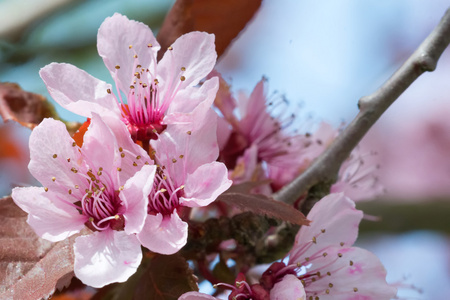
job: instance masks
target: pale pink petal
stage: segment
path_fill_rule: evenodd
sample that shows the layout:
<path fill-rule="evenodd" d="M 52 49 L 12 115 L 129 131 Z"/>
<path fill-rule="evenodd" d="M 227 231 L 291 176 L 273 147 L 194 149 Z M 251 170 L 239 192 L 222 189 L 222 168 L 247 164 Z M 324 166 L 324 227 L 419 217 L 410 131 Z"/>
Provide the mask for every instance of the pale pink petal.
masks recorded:
<path fill-rule="evenodd" d="M 135 235 L 128 235 L 123 231 L 106 230 L 101 232 L 95 232 L 89 235 L 77 237 L 74 245 L 75 257 L 74 268 L 75 274 L 81 281 L 87 285 L 98 288 L 114 282 L 125 282 L 129 277 L 135 273 L 142 260 L 142 253 L 140 244 Z"/>
<path fill-rule="evenodd" d="M 124 204 L 126 212 L 122 214 L 125 218 L 125 227 L 124 229 L 127 234 L 137 233 L 141 231 L 147 215 L 148 197 L 152 188 L 156 169 L 156 166 L 145 165 L 145 166 L 126 182 L 122 191 L 119 195 Z"/>
<path fill-rule="evenodd" d="M 307 272 L 312 274 L 318 271 L 322 274 L 328 274 L 325 276 L 314 276 L 315 280 L 309 280 L 305 287 L 308 296 L 317 296 L 322 300 L 388 300 L 394 298 L 396 294 L 396 288 L 391 286 L 386 283 L 386 272 L 383 266 L 377 257 L 372 253 L 364 249 L 355 247 L 345 248 L 334 247 L 327 250 L 327 256 L 321 256 L 312 262 L 312 266 Z"/>
<path fill-rule="evenodd" d="M 145 224 L 142 230 L 138 235 L 138 238 L 142 245 L 152 251 L 162 254 L 174 254 L 186 244 L 188 231 L 188 224 L 182 221 L 175 210 L 170 216 L 164 216 L 159 213 L 156 215 L 148 215 L 146 219 Z"/>
<path fill-rule="evenodd" d="M 216 160 L 219 152 L 216 133 L 217 119 L 217 115 L 211 108 L 202 120 L 200 119 L 193 123 L 183 124 L 174 124 L 166 129 L 160 136 L 158 140 L 152 140 L 151 144 L 156 153 L 156 157 L 158 164 L 165 166 L 167 174 L 178 184 L 184 183 L 185 175 L 194 172 L 199 166 Z"/>
<path fill-rule="evenodd" d="M 360 211 L 355 209 L 355 205 L 353 201 L 346 197 L 341 193 L 327 195 L 314 205 L 307 217 L 311 222 L 311 226 L 302 226 L 297 234 L 294 246 L 291 252 L 294 260 L 296 255 L 297 250 L 306 244 L 311 243 L 309 249 L 301 252 L 303 257 L 308 257 L 320 250 L 332 246 L 343 246 L 348 247 L 354 244 L 357 237 L 359 224 L 364 214 Z"/>
<path fill-rule="evenodd" d="M 103 59 L 113 78 L 117 78 L 120 89 L 128 93 L 130 85 L 133 79 L 133 75 L 136 65 L 140 64 L 143 68 L 152 70 L 156 64 L 156 54 L 160 47 L 148 26 L 140 22 L 130 20 L 126 17 L 116 13 L 112 17 L 106 18 L 100 27 L 97 38 L 97 47 L 99 54 Z M 115 68 L 120 65 L 120 69 Z M 133 57 L 137 54 L 137 58 Z"/>
<path fill-rule="evenodd" d="M 305 300 L 306 296 L 304 288 L 300 280 L 294 275 L 289 274 L 284 276 L 282 280 L 274 285 L 270 292 L 270 300 Z"/>
<path fill-rule="evenodd" d="M 264 85 L 265 80 L 263 77 L 257 84 L 248 98 L 248 99 L 244 98 L 241 100 L 245 99 L 245 101 L 238 101 L 240 115 L 242 116 L 243 121 L 247 119 L 250 121 L 251 118 L 255 118 L 259 117 L 259 114 L 262 113 L 267 114 L 269 118 L 271 116 L 267 112 L 266 99 Z"/>
<path fill-rule="evenodd" d="M 232 132 L 232 129 L 228 122 L 223 118 L 219 117 L 218 119 L 217 117 L 217 135 L 218 145 L 220 150 L 223 150 L 225 146 L 226 146 Z"/>
<path fill-rule="evenodd" d="M 77 233 L 84 228 L 84 224 L 87 220 L 87 217 L 80 214 L 78 210 L 69 203 L 64 202 L 65 195 L 62 196 L 52 192 L 45 192 L 43 188 L 35 187 L 24 187 L 22 188 L 14 188 L 12 191 L 12 197 L 15 203 L 23 210 L 29 214 L 27 221 L 37 234 L 41 237 L 50 241 L 55 242 L 63 240 L 72 235 Z"/>
<path fill-rule="evenodd" d="M 207 294 L 205 294 L 198 292 L 192 291 L 194 292 L 189 292 L 185 293 L 178 298 L 178 300 L 218 300 L 218 298 L 212 296 Z"/>
<path fill-rule="evenodd" d="M 45 83 L 50 94 L 54 100 L 66 109 L 76 114 L 90 118 L 93 111 L 101 115 L 111 113 L 121 115 L 114 95 L 108 93 L 107 90 L 111 89 L 111 85 L 97 79 L 86 72 L 72 65 L 63 63 L 51 63 L 40 70 L 40 75 Z"/>
<path fill-rule="evenodd" d="M 141 169 L 143 165 L 148 164 L 153 165 L 153 162 L 150 158 L 145 150 L 141 147 L 135 143 L 133 141 L 128 130 L 122 121 L 116 117 L 108 116 L 102 116 L 103 121 L 106 123 L 113 133 L 117 142 L 119 148 L 121 165 L 121 170 L 119 174 L 120 181 L 121 183 L 125 182 L 128 178 L 132 177 L 137 171 Z"/>
<path fill-rule="evenodd" d="M 104 122 L 99 115 L 94 113 L 88 129 L 84 136 L 82 149 L 84 154 L 89 158 L 88 164 L 90 168 L 94 169 L 96 173 L 100 167 L 108 171 L 117 168 L 121 163 L 121 158 L 119 152 L 119 148 L 115 136 L 108 126 Z"/>
<path fill-rule="evenodd" d="M 29 142 L 30 150 L 30 158 L 29 169 L 31 174 L 45 187 L 52 191 L 57 191 L 63 194 L 67 194 L 69 188 L 77 184 L 80 184 L 81 177 L 70 170 L 74 167 L 78 169 L 81 156 L 78 146 L 73 146 L 74 142 L 67 131 L 66 127 L 62 122 L 51 119 L 44 119 L 31 133 Z"/>
<path fill-rule="evenodd" d="M 172 50 L 167 50 L 158 65 L 158 74 L 164 84 L 162 85 L 161 96 L 167 98 L 172 98 L 177 90 L 181 90 L 189 86 L 194 86 L 198 84 L 200 80 L 210 73 L 216 62 L 217 56 L 214 42 L 215 38 L 213 34 L 209 34 L 204 32 L 190 32 L 179 37 L 172 46 Z M 185 67 L 185 72 L 180 69 Z M 184 80 L 179 79 L 183 76 Z"/>
<path fill-rule="evenodd" d="M 232 181 L 228 179 L 228 171 L 225 165 L 219 162 L 211 162 L 211 163 L 203 165 L 196 169 L 193 173 L 188 175 L 185 182 L 184 195 L 181 199 L 181 204 L 184 206 L 195 207 L 206 206 L 212 202 L 222 193 L 228 189 L 231 185 Z"/>
<path fill-rule="evenodd" d="M 188 87 L 178 92 L 174 98 L 167 112 L 167 116 L 163 119 L 166 124 L 174 123 L 193 122 L 203 118 L 203 116 L 211 107 L 216 95 L 218 88 L 218 79 L 215 77 L 204 82 L 200 88 L 194 87 Z"/>
<path fill-rule="evenodd" d="M 236 126 L 238 122 L 237 118 L 234 115 L 234 111 L 237 106 L 237 102 L 236 101 L 231 94 L 230 87 L 227 83 L 223 78 L 220 73 L 215 70 L 213 70 L 208 76 L 207 78 L 211 78 L 215 76 L 219 77 L 219 89 L 217 93 L 216 98 L 214 101 L 214 105 L 218 108 L 224 117 L 228 122 L 234 126 Z"/>

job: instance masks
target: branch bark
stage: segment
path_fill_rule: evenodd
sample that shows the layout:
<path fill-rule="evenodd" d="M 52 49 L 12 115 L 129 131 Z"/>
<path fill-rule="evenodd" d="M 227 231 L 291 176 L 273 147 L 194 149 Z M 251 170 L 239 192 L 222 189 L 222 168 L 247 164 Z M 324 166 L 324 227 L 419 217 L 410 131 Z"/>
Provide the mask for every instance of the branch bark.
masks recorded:
<path fill-rule="evenodd" d="M 395 100 L 422 74 L 427 71 L 431 72 L 435 70 L 439 58 L 450 42 L 450 7 L 439 23 L 431 33 L 401 67 L 376 91 L 372 94 L 361 98 L 358 103 L 360 111 L 356 117 L 334 141 L 311 165 L 307 170 L 278 192 L 273 195 L 276 200 L 292 204 L 302 195 L 312 187 L 320 183 L 324 183 L 327 185 L 336 181 L 337 175 L 342 162 L 347 159 L 351 152 L 356 146 L 371 127 Z"/>

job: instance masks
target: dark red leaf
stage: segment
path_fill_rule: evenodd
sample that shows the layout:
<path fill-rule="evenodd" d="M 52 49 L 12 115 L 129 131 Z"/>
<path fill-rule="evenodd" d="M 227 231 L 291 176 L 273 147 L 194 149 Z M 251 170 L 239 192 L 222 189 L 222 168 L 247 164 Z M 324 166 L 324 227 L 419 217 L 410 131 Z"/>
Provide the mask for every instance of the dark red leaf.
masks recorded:
<path fill-rule="evenodd" d="M 291 206 L 282 202 L 277 201 L 268 196 L 257 194 L 250 194 L 234 192 L 226 192 L 218 197 L 218 200 L 237 207 L 245 211 L 250 211 L 261 215 L 265 215 L 286 221 L 298 225 L 309 225 L 310 222 L 302 213 Z"/>
<path fill-rule="evenodd" d="M 248 0 L 244 1 L 240 0 L 177 0 L 168 14 L 165 19 L 157 37 L 162 49 L 167 49 L 180 35 L 193 31 L 204 31 L 215 34 L 216 38 L 216 49 L 218 56 L 222 55 L 233 39 L 237 36 L 250 20 L 259 8 L 262 0 Z M 159 51 L 160 59 L 164 51 Z"/>
<path fill-rule="evenodd" d="M 52 243 L 38 237 L 26 222 L 27 214 L 23 212 L 20 208 L 16 206 L 11 197 L 0 198 L 0 299 L 36 299 L 47 298 L 54 292 L 56 287 L 60 288 L 64 286 L 69 282 L 73 275 L 73 262 L 74 258 L 73 245 L 76 236 L 57 243 Z"/>
<path fill-rule="evenodd" d="M 173 255 L 157 255 L 152 258 L 149 265 L 137 286 L 135 293 L 134 299 L 163 300 L 176 300 L 184 293 L 191 291 L 198 291 L 195 277 L 186 260 L 180 254 L 175 254 Z"/>
<path fill-rule="evenodd" d="M 26 127 L 33 128 L 41 122 L 44 118 L 57 116 L 51 103 L 46 100 L 46 98 L 40 95 L 28 92 L 22 90 L 19 85 L 12 83 L 0 83 L 0 115 L 5 122 L 10 120 L 15 121 Z"/>

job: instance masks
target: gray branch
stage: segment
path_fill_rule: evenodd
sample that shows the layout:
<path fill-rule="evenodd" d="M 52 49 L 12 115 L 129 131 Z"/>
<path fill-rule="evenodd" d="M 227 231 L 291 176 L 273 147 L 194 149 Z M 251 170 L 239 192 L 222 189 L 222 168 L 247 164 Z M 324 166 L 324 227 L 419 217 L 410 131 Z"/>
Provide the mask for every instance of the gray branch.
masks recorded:
<path fill-rule="evenodd" d="M 376 91 L 371 95 L 362 97 L 358 102 L 359 112 L 355 118 L 324 152 L 317 158 L 305 172 L 300 175 L 278 192 L 273 195 L 275 199 L 288 203 L 293 203 L 310 188 L 320 183 L 330 184 L 336 181 L 337 175 L 341 165 L 367 132 L 378 119 L 387 109 L 420 75 L 427 71 L 431 72 L 435 70 L 439 58 L 450 42 L 450 9 L 448 9 L 438 25 L 401 67 Z"/>

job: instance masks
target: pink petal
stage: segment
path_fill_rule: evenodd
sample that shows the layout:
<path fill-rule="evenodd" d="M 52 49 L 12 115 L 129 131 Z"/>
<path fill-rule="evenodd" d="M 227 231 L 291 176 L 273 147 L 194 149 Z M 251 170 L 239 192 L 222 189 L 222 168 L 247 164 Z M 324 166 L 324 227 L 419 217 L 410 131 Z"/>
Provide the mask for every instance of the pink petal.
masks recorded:
<path fill-rule="evenodd" d="M 341 246 L 350 247 L 355 241 L 358 234 L 358 227 L 363 215 L 361 211 L 355 209 L 355 203 L 341 193 L 339 194 L 331 194 L 323 198 L 317 203 L 313 207 L 307 217 L 307 219 L 312 221 L 310 226 L 302 226 L 297 234 L 294 246 L 291 252 L 294 260 L 296 255 L 296 250 L 306 244 L 311 243 L 310 249 L 301 252 L 303 257 L 308 257 L 321 249 L 324 249 L 330 246 Z"/>
<path fill-rule="evenodd" d="M 284 276 L 282 280 L 274 285 L 270 292 L 270 300 L 305 300 L 306 296 L 304 288 L 300 280 L 294 275 L 289 274 Z"/>
<path fill-rule="evenodd" d="M 70 64 L 65 64 L 51 63 L 40 70 L 40 75 L 45 83 L 50 94 L 56 102 L 68 110 L 79 115 L 90 118 L 93 111 L 99 114 L 115 114 L 120 115 L 115 96 L 107 93 L 107 89 L 111 89 L 111 85 L 97 79 L 86 72 Z"/>
<path fill-rule="evenodd" d="M 189 292 L 185 293 L 178 298 L 178 300 L 217 300 L 219 299 L 210 295 L 205 294 L 198 292 L 192 291 L 194 292 Z"/>
<path fill-rule="evenodd" d="M 150 158 L 145 150 L 141 147 L 134 143 L 127 128 L 121 120 L 115 117 L 107 116 L 102 116 L 103 120 L 112 131 L 117 142 L 117 146 L 122 149 L 120 159 L 121 165 L 120 163 L 121 170 L 119 173 L 120 182 L 123 183 L 131 177 L 147 163 L 151 165 L 154 163 Z"/>
<path fill-rule="evenodd" d="M 228 171 L 225 165 L 219 162 L 211 162 L 211 163 L 202 165 L 191 174 L 187 176 L 184 189 L 185 193 L 184 197 L 181 198 L 182 205 L 192 207 L 206 206 L 212 202 L 222 193 L 228 189 L 231 185 L 232 181 L 228 179 Z"/>
<path fill-rule="evenodd" d="M 124 231 L 128 234 L 137 233 L 141 231 L 147 215 L 148 197 L 152 188 L 156 169 L 156 166 L 145 165 L 145 166 L 126 182 L 123 190 L 119 195 L 121 199 L 126 207 L 126 212 L 122 215 L 126 218 Z"/>
<path fill-rule="evenodd" d="M 144 226 L 142 230 L 138 235 L 138 238 L 142 245 L 154 252 L 167 255 L 175 253 L 181 249 L 187 243 L 188 224 L 182 221 L 175 210 L 170 216 L 163 216 L 159 213 L 156 215 L 148 215 Z"/>
<path fill-rule="evenodd" d="M 117 77 L 120 89 L 128 93 L 131 82 L 135 71 L 134 67 L 139 63 L 143 68 L 153 70 L 156 64 L 156 54 L 160 47 L 149 27 L 143 23 L 130 20 L 124 16 L 117 13 L 106 19 L 99 28 L 97 39 L 97 47 L 99 54 L 103 59 L 106 66 L 114 79 L 116 77 L 115 73 L 117 72 Z M 115 68 L 120 65 L 120 69 Z M 137 58 L 133 57 L 137 54 Z"/>
<path fill-rule="evenodd" d="M 189 86 L 194 86 L 198 84 L 200 80 L 210 73 L 216 63 L 217 55 L 215 50 L 214 35 L 203 32 L 190 32 L 178 38 L 171 47 L 174 50 L 167 50 L 158 65 L 158 69 L 159 77 L 164 80 L 161 92 L 161 97 L 172 98 L 177 90 L 181 90 Z M 183 81 L 180 80 L 182 75 L 186 79 Z M 186 71 L 180 71 L 183 66 Z"/>
<path fill-rule="evenodd" d="M 97 171 L 100 167 L 108 172 L 114 169 L 121 164 L 121 158 L 119 152 L 119 148 L 115 136 L 108 126 L 104 122 L 99 115 L 94 113 L 88 129 L 84 136 L 83 144 L 82 148 L 83 152 L 89 159 L 88 163 L 90 168 L 95 168 Z"/>
<path fill-rule="evenodd" d="M 53 242 L 61 241 L 77 233 L 84 228 L 84 224 L 87 220 L 87 217 L 80 214 L 77 209 L 64 201 L 65 195 L 60 195 L 51 191 L 45 192 L 43 188 L 35 187 L 26 187 L 22 188 L 14 188 L 12 191 L 12 197 L 15 203 L 23 210 L 29 214 L 27 221 L 37 234 L 43 238 Z"/>
<path fill-rule="evenodd" d="M 74 268 L 75 274 L 81 281 L 87 285 L 98 288 L 114 282 L 125 282 L 129 277 L 135 273 L 142 260 L 142 253 L 140 244 L 135 235 L 128 235 L 123 231 L 106 230 L 102 232 L 95 232 L 89 235 L 77 237 L 74 245 L 75 257 Z"/>
<path fill-rule="evenodd" d="M 169 127 L 160 135 L 158 140 L 152 140 L 151 143 L 156 152 L 156 158 L 159 164 L 166 166 L 166 171 L 172 179 L 178 184 L 183 184 L 186 175 L 195 171 L 199 166 L 216 160 L 218 156 L 218 148 L 216 132 L 217 120 L 217 114 L 210 108 L 208 112 L 203 119 L 196 120 L 194 123 L 182 124 L 175 124 Z"/>
<path fill-rule="evenodd" d="M 192 122 L 196 119 L 202 119 L 203 117 L 211 107 L 216 95 L 218 88 L 218 79 L 215 77 L 204 82 L 200 88 L 196 87 L 188 87 L 178 92 L 172 101 L 164 121 L 166 124 L 186 122 Z"/>
<path fill-rule="evenodd" d="M 377 257 L 372 253 L 364 249 L 355 247 L 345 248 L 334 247 L 328 249 L 326 257 L 321 257 L 312 263 L 311 269 L 306 272 L 310 273 L 314 273 L 318 271 L 322 274 L 329 272 L 329 275 L 319 277 L 315 276 L 316 281 L 310 281 L 305 287 L 308 296 L 317 296 L 322 300 L 388 300 L 395 297 L 397 290 L 386 283 L 386 272 L 383 266 Z"/>
<path fill-rule="evenodd" d="M 30 150 L 30 158 L 29 169 L 31 173 L 44 187 L 48 187 L 52 191 L 56 191 L 62 194 L 67 194 L 69 188 L 73 188 L 77 184 L 81 184 L 79 175 L 71 171 L 72 166 L 78 168 L 81 155 L 77 146 L 73 146 L 74 141 L 70 136 L 65 126 L 62 122 L 51 119 L 44 119 L 31 133 L 29 142 Z M 67 161 L 70 157 L 70 162 Z M 52 180 L 55 176 L 55 181 Z"/>

